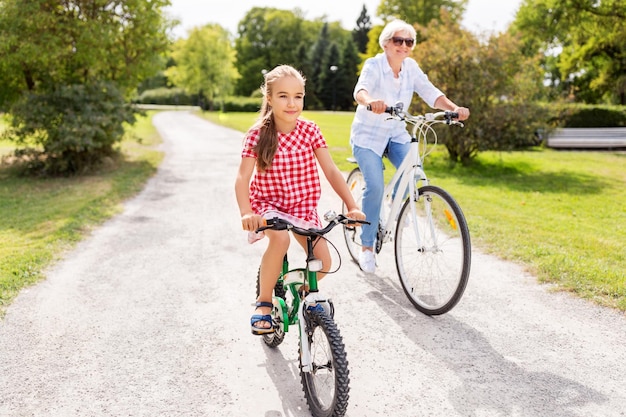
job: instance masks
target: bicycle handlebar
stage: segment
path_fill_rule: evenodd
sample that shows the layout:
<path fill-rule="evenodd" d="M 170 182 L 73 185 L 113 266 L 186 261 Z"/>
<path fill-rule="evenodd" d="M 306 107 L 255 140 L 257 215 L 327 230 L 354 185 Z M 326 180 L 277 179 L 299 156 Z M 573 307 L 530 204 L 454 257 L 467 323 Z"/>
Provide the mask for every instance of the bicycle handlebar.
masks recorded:
<path fill-rule="evenodd" d="M 280 230 L 290 230 L 297 234 L 304 236 L 322 236 L 328 233 L 336 226 L 340 224 L 369 224 L 371 223 L 363 220 L 357 220 L 349 218 L 342 214 L 337 214 L 334 218 L 330 219 L 328 225 L 321 229 L 311 228 L 309 229 L 296 226 L 287 220 L 277 217 L 266 220 L 266 225 L 259 228 L 255 231 L 257 233 L 267 229 Z"/>
<path fill-rule="evenodd" d="M 425 115 L 415 116 L 403 111 L 403 107 L 402 103 L 399 103 L 395 106 L 386 106 L 385 112 L 398 119 L 407 121 L 414 124 L 418 122 L 433 122 L 440 119 L 444 120 L 446 124 L 453 124 L 463 126 L 463 123 L 457 120 L 459 116 L 458 112 L 444 111 L 433 113 L 426 113 Z M 371 111 L 371 105 L 367 104 L 367 110 Z"/>

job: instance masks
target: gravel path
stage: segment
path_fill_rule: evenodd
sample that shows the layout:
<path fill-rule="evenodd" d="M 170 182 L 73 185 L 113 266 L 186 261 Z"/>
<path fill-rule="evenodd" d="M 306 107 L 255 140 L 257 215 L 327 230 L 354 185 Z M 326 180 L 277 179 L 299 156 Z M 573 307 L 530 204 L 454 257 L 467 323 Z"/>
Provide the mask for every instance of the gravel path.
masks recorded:
<path fill-rule="evenodd" d="M 278 349 L 269 349 L 248 331 L 254 297 L 255 277 L 264 243 L 247 245 L 245 232 L 239 230 L 239 217 L 233 190 L 242 137 L 240 133 L 211 124 L 185 112 L 163 112 L 153 120 L 164 138 L 166 157 L 160 169 L 141 194 L 127 203 L 124 212 L 102 226 L 50 271 L 47 280 L 20 293 L 0 323 L 0 416 L 273 416 L 309 416 L 298 376 L 297 333 L 294 329 Z M 335 299 L 337 321 L 347 350 L 352 388 L 347 416 L 469 416 L 598 417 L 626 416 L 626 346 L 626 316 L 541 286 L 520 267 L 474 250 L 471 277 L 463 300 L 448 314 L 433 318 L 418 313 L 404 296 L 395 274 L 391 246 L 383 249 L 377 275 L 365 275 L 349 260 L 339 228 L 330 234 L 343 260 L 342 269 L 322 282 L 322 289 Z M 320 210 L 340 209 L 339 202 L 326 186 Z M 302 259 L 297 247 L 290 259 Z"/>

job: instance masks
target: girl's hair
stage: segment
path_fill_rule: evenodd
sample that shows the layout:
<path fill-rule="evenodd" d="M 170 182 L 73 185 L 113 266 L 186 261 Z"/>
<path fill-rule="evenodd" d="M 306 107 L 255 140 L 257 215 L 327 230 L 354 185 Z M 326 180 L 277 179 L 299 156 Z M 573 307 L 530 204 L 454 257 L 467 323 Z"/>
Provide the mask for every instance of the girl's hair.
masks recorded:
<path fill-rule="evenodd" d="M 390 40 L 391 40 L 395 33 L 399 31 L 404 31 L 408 32 L 415 42 L 416 36 L 416 31 L 414 27 L 406 22 L 402 20 L 397 19 L 388 23 L 383 29 L 379 37 L 379 44 L 384 50 L 384 45 Z"/>
<path fill-rule="evenodd" d="M 264 75 L 264 82 L 260 89 L 263 94 L 263 99 L 259 117 L 253 128 L 259 128 L 259 140 L 254 149 L 257 155 L 257 167 L 260 171 L 264 171 L 270 167 L 278 146 L 278 137 L 272 108 L 268 101 L 268 97 L 272 94 L 274 83 L 281 78 L 289 76 L 299 79 L 304 87 L 305 83 L 305 77 L 297 70 L 291 66 L 287 65 L 279 65 Z"/>

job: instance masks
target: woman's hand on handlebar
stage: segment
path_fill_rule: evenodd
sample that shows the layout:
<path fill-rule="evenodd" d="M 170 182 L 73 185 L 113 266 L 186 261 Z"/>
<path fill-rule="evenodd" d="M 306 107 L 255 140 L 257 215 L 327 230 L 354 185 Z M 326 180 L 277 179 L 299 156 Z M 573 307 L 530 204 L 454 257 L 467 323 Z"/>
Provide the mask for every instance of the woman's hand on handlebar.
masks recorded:
<path fill-rule="evenodd" d="M 368 101 L 366 105 L 367 109 L 375 113 L 376 114 L 380 114 L 384 113 L 387 108 L 387 106 L 383 100 L 379 99 L 373 99 Z"/>
<path fill-rule="evenodd" d="M 253 213 L 249 213 L 242 215 L 241 219 L 243 230 L 250 231 L 255 231 L 259 228 L 266 225 L 266 220 L 261 216 L 257 214 Z"/>
<path fill-rule="evenodd" d="M 453 111 L 457 113 L 458 113 L 458 119 L 459 121 L 463 121 L 468 119 L 470 115 L 470 112 L 468 108 L 464 107 L 456 107 Z"/>

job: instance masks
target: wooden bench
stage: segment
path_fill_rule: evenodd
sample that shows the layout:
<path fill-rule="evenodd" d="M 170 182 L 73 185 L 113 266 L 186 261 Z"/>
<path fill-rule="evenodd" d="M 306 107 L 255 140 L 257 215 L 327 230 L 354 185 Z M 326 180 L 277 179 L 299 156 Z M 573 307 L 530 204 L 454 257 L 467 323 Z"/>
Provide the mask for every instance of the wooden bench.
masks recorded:
<path fill-rule="evenodd" d="M 626 148 L 626 128 L 561 128 L 551 133 L 547 139 L 547 146 L 553 148 L 597 148 L 601 149 Z"/>

